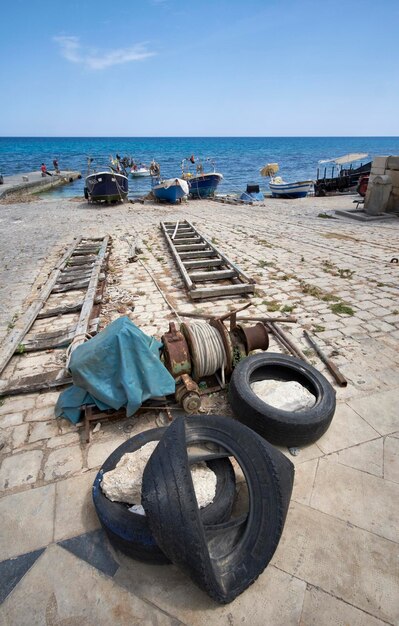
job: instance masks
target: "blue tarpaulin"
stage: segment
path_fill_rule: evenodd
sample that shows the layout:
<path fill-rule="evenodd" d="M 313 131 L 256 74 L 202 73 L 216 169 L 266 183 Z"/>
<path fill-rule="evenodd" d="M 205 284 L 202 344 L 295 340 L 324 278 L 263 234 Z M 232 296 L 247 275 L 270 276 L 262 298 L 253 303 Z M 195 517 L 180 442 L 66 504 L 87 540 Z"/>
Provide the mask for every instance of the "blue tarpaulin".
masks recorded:
<path fill-rule="evenodd" d="M 81 406 L 87 404 L 96 404 L 100 410 L 126 408 L 127 417 L 133 415 L 145 400 L 175 393 L 175 381 L 160 360 L 161 342 L 145 334 L 127 317 L 121 317 L 113 322 L 92 339 L 76 348 L 72 354 L 69 366 L 74 385 L 60 394 L 55 409 L 56 417 L 65 417 L 76 423 L 79 419 Z"/>

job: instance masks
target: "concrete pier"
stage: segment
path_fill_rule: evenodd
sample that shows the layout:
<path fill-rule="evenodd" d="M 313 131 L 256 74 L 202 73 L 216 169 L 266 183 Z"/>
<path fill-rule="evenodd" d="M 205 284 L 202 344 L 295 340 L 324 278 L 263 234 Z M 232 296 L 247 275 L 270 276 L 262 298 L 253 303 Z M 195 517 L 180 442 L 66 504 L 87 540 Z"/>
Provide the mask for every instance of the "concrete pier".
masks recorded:
<path fill-rule="evenodd" d="M 22 173 L 3 177 L 4 182 L 0 186 L 0 198 L 13 194 L 22 192 L 31 193 L 40 190 L 44 191 L 48 189 L 70 183 L 81 177 L 81 173 L 77 171 L 61 171 L 60 174 L 56 174 L 55 171 L 49 171 L 53 176 L 42 176 L 41 170 L 32 172 Z"/>

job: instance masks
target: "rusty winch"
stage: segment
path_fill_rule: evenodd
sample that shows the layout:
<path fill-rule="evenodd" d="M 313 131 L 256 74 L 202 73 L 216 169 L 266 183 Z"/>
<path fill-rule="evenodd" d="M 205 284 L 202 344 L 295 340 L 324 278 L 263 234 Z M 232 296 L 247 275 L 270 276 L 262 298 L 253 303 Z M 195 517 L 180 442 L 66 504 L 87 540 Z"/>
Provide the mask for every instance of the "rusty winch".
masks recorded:
<path fill-rule="evenodd" d="M 211 376 L 216 376 L 219 383 L 218 389 L 223 388 L 225 383 L 225 375 L 230 375 L 235 366 L 252 351 L 258 349 L 267 350 L 269 343 L 269 337 L 264 324 L 258 323 L 253 326 L 245 326 L 236 322 L 236 312 L 231 312 L 223 316 L 206 322 L 183 322 L 178 330 L 174 322 L 170 323 L 168 332 L 162 336 L 165 366 L 176 380 L 176 399 L 188 413 L 196 412 L 201 406 L 201 393 L 209 393 L 210 389 L 200 390 L 198 383 Z M 226 327 L 224 323 L 226 319 L 230 319 L 230 329 Z M 211 390 L 216 390 L 214 385 Z M 221 378 L 217 375 L 219 371 Z"/>

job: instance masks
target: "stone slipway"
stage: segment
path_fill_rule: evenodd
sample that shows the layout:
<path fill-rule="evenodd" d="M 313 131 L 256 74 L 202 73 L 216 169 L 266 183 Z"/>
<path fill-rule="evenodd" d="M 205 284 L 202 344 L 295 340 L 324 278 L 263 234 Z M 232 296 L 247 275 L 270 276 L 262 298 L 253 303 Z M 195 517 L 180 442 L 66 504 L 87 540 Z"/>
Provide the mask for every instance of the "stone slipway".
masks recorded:
<path fill-rule="evenodd" d="M 76 171 L 62 171 L 58 175 L 52 172 L 52 176 L 42 176 L 41 172 L 33 171 L 35 172 L 21 173 L 3 177 L 4 183 L 0 187 L 0 198 L 12 194 L 24 192 L 31 193 L 37 190 L 44 190 L 69 183 L 81 177 L 81 173 Z"/>

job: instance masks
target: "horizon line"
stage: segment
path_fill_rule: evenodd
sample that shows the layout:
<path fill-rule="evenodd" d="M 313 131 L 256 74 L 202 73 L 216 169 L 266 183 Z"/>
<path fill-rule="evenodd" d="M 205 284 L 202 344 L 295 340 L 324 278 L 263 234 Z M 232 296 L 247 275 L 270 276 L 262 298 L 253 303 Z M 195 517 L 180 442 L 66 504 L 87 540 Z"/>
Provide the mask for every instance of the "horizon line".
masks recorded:
<path fill-rule="evenodd" d="M 233 138 L 258 139 L 281 138 L 347 138 L 367 138 L 386 138 L 399 139 L 399 135 L 0 135 L 0 139 L 90 139 L 181 139 L 221 139 L 225 138 L 229 139 Z"/>

